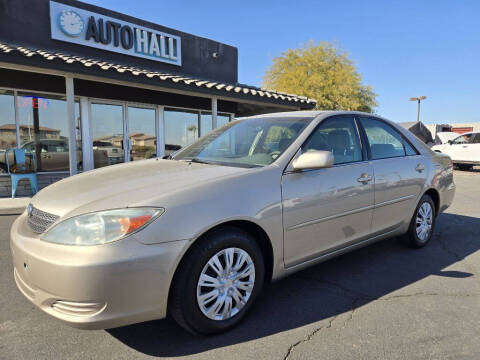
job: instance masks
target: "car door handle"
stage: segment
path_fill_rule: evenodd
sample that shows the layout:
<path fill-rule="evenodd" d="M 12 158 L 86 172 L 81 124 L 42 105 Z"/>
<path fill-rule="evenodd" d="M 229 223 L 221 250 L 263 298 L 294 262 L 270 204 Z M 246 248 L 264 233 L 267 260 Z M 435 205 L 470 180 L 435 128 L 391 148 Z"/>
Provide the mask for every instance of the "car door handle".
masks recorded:
<path fill-rule="evenodd" d="M 359 182 L 365 184 L 371 181 L 372 179 L 373 178 L 369 175 L 365 173 L 361 175 L 357 180 Z"/>
<path fill-rule="evenodd" d="M 414 169 L 418 172 L 423 172 L 425 170 L 425 166 L 422 164 L 417 164 L 416 168 Z"/>
<path fill-rule="evenodd" d="M 462 147 L 464 148 L 468 148 L 468 145 L 463 145 Z"/>

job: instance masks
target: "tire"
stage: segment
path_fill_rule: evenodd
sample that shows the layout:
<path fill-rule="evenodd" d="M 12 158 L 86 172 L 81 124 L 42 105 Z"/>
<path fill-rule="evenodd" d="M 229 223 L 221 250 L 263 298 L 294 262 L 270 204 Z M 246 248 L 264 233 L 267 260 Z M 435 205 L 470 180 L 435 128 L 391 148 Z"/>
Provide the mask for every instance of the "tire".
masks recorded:
<path fill-rule="evenodd" d="M 472 165 L 462 164 L 457 164 L 458 169 L 462 171 L 468 171 L 472 170 L 473 166 Z"/>
<path fill-rule="evenodd" d="M 418 204 L 412 217 L 408 231 L 405 235 L 405 239 L 407 243 L 410 247 L 417 248 L 422 248 L 430 241 L 434 231 L 435 226 L 436 216 L 435 205 L 432 199 L 429 195 L 423 195 Z M 430 212 L 430 216 L 427 215 L 427 220 L 423 215 L 428 208 Z M 417 228 L 423 227 L 422 226 L 426 229 L 427 233 L 423 233 L 420 228 L 417 232 Z M 417 227 L 417 221 L 421 223 Z M 425 221 L 421 220 L 425 218 Z M 427 225 L 430 224 L 430 227 Z"/>
<path fill-rule="evenodd" d="M 264 261 L 261 249 L 255 240 L 249 233 L 234 227 L 221 227 L 211 232 L 194 244 L 181 262 L 173 280 L 169 301 L 169 313 L 178 324 L 191 333 L 206 335 L 223 332 L 237 325 L 245 316 L 252 306 L 261 290 L 264 282 L 265 270 Z M 214 258 L 220 262 L 221 268 L 227 269 L 226 260 L 227 253 L 231 255 L 232 270 L 229 280 L 222 276 L 223 272 L 219 270 L 220 276 L 209 263 L 218 264 Z M 201 286 L 199 281 L 201 275 L 208 275 L 216 281 L 203 282 L 207 286 Z M 234 271 L 239 259 L 245 259 L 238 271 Z M 238 275 L 244 272 L 250 274 L 243 276 Z M 253 288 L 245 284 L 253 283 Z M 209 309 L 218 309 L 208 313 Z M 235 273 L 239 277 L 235 280 Z M 227 299 L 223 304 L 222 299 Z M 220 307 L 214 306 L 220 303 Z"/>

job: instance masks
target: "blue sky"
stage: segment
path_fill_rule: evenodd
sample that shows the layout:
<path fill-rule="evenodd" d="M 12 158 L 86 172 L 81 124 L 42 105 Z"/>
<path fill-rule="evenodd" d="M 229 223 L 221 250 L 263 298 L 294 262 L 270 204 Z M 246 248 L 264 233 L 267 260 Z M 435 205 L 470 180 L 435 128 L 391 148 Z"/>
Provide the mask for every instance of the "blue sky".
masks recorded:
<path fill-rule="evenodd" d="M 266 0 L 216 1 L 103 0 L 85 0 L 87 2 L 180 30 L 226 43 L 239 48 L 239 81 L 251 85 L 260 85 L 262 77 L 274 57 L 288 49 L 298 47 L 310 40 L 335 42 L 348 52 L 362 74 L 364 83 L 372 86 L 378 95 L 377 113 L 395 121 L 416 121 L 416 103 L 407 101 L 410 97 L 425 95 L 429 98 L 423 102 L 421 118 L 425 123 L 446 123 L 480 121 L 480 114 L 475 110 L 480 99 L 480 28 L 478 21 L 480 1 L 382 1 L 378 0 L 348 1 L 300 1 Z"/>

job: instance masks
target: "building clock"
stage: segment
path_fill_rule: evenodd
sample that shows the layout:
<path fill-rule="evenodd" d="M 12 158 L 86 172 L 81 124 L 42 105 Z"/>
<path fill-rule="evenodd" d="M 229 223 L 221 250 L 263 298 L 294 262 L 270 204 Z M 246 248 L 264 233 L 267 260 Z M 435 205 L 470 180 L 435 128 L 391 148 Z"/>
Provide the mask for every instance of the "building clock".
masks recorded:
<path fill-rule="evenodd" d="M 82 32 L 85 26 L 84 21 L 80 15 L 75 12 L 71 10 L 65 10 L 60 12 L 58 20 L 59 26 L 63 33 L 69 36 L 75 37 L 79 36 Z"/>

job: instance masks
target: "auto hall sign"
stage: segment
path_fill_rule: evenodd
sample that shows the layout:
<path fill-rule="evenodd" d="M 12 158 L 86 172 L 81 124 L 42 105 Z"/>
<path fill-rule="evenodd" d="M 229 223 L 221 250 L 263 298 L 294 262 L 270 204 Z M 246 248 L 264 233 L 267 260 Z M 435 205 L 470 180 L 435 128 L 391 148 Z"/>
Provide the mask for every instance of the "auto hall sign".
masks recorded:
<path fill-rule="evenodd" d="M 179 36 L 169 34 L 130 23 L 60 3 L 50 1 L 51 38 L 54 39 L 133 56 L 181 66 L 181 40 Z"/>

